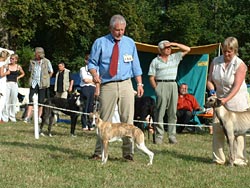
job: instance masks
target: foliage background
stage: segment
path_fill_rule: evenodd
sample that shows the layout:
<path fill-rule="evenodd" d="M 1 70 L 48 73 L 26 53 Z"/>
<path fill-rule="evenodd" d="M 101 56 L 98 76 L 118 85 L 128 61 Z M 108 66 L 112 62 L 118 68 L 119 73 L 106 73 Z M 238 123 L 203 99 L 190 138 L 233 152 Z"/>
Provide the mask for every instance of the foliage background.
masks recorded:
<path fill-rule="evenodd" d="M 20 62 L 24 67 L 28 66 L 28 61 L 32 56 L 34 47 L 41 46 L 45 49 L 47 58 L 49 58 L 55 68 L 58 61 L 63 60 L 69 69 L 76 72 L 84 63 L 84 55 L 90 51 L 91 46 L 95 39 L 110 32 L 108 27 L 110 17 L 114 14 L 121 14 L 127 19 L 127 24 L 126 35 L 132 37 L 135 41 L 152 44 L 156 44 L 163 39 L 183 43 L 190 46 L 195 46 L 221 42 L 228 36 L 234 36 L 238 38 L 240 47 L 240 57 L 249 65 L 250 54 L 249 51 L 250 44 L 249 40 L 250 36 L 249 25 L 250 15 L 248 9 L 250 2 L 249 0 L 233 1 L 235 0 L 122 0 L 115 1 L 111 0 L 100 1 L 88 0 L 13 0 L 0 0 L 0 32 L 1 46 L 12 49 L 17 51 L 21 57 Z"/>

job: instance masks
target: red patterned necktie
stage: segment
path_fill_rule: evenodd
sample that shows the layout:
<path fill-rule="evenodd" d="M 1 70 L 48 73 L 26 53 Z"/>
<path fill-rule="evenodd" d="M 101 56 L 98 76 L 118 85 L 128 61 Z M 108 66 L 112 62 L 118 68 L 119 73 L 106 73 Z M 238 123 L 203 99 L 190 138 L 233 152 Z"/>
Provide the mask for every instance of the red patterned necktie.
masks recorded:
<path fill-rule="evenodd" d="M 111 59 L 110 65 L 109 72 L 112 77 L 116 75 L 117 73 L 118 64 L 119 52 L 118 42 L 120 41 L 116 40 L 115 39 L 115 44 L 113 48 Z"/>

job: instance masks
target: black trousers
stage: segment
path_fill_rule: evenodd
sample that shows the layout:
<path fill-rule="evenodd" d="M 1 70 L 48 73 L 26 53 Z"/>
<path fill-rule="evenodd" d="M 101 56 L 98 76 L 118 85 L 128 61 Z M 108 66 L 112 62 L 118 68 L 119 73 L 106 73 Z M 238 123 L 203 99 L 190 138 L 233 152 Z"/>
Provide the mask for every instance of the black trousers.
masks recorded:
<path fill-rule="evenodd" d="M 193 115 L 191 111 L 183 109 L 184 110 L 177 110 L 177 124 L 189 124 L 191 119 Z M 185 127 L 186 126 L 177 126 L 176 131 L 177 133 L 181 133 Z"/>
<path fill-rule="evenodd" d="M 89 120 L 88 115 L 85 114 L 88 113 L 93 112 L 94 103 L 94 99 L 95 87 L 93 86 L 84 86 L 82 87 L 81 88 L 81 100 L 85 101 L 84 102 L 83 114 L 84 113 L 81 117 L 82 128 L 92 128 L 91 122 Z"/>

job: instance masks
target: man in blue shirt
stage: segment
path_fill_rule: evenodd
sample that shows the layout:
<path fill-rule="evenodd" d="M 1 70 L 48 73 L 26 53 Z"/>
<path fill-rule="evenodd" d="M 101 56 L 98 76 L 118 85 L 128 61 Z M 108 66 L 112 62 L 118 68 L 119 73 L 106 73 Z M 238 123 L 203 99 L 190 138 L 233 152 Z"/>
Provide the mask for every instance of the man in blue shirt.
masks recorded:
<path fill-rule="evenodd" d="M 110 34 L 99 38 L 93 44 L 89 60 L 89 70 L 93 77 L 94 82 L 101 84 L 100 89 L 100 118 L 111 123 L 116 105 L 118 105 L 118 110 L 121 122 L 133 124 L 134 108 L 134 91 L 131 78 L 135 77 L 137 84 L 137 94 L 140 98 L 144 93 L 141 75 L 142 73 L 136 47 L 134 41 L 130 38 L 124 35 L 126 25 L 126 21 L 122 15 L 114 15 L 110 20 Z M 133 149 L 132 140 L 128 139 L 123 139 L 123 157 L 128 160 L 133 160 Z M 110 68 L 112 68 L 111 63 L 113 48 L 117 42 L 119 50 L 118 60 L 117 73 L 111 77 Z M 101 155 L 101 147 L 99 138 L 98 137 L 95 152 L 92 158 L 99 159 Z"/>

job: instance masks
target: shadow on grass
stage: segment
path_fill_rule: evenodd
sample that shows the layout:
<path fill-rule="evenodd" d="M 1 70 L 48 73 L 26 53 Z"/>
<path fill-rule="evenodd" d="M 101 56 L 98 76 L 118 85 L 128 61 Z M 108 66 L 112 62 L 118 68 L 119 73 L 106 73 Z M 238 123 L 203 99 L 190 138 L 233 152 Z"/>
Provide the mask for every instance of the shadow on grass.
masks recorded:
<path fill-rule="evenodd" d="M 189 161 L 194 162 L 195 160 L 196 164 L 198 161 L 198 163 L 202 163 L 211 164 L 212 162 L 211 163 L 211 158 L 200 157 L 196 155 L 190 155 L 182 153 L 176 151 L 166 150 L 153 150 L 153 151 L 157 157 L 157 154 L 167 155 L 173 157 L 173 158 L 177 158 L 181 159 L 185 161 Z"/>
<path fill-rule="evenodd" d="M 14 142 L 1 142 L 2 145 L 11 146 L 19 147 L 24 148 L 30 148 L 35 149 L 48 150 L 52 152 L 57 151 L 67 154 L 68 154 L 72 156 L 72 158 L 85 158 L 89 157 L 89 152 L 88 154 L 81 152 L 80 152 L 77 150 L 67 148 L 59 147 L 52 145 L 46 144 L 32 143 Z"/>

